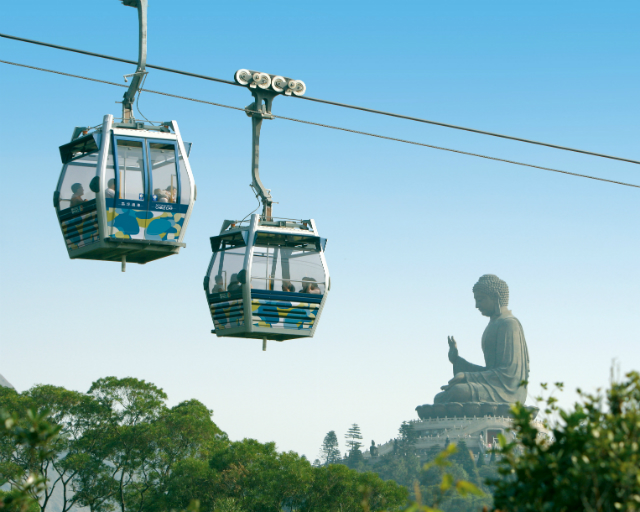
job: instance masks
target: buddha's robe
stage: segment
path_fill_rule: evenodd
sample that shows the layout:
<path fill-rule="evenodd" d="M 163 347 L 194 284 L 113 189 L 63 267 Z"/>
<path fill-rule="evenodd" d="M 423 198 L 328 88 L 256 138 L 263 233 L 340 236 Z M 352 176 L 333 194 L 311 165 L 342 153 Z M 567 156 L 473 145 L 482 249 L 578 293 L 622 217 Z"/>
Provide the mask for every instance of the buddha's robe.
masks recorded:
<path fill-rule="evenodd" d="M 517 318 L 512 315 L 510 311 L 504 310 L 500 316 L 490 321 L 482 336 L 482 346 L 485 362 L 485 367 L 473 364 L 459 356 L 453 366 L 454 375 L 464 371 L 472 402 L 513 403 L 517 401 L 524 403 L 527 395 L 526 387 L 520 385 L 521 381 L 528 380 L 529 372 L 529 356 L 523 329 Z"/>

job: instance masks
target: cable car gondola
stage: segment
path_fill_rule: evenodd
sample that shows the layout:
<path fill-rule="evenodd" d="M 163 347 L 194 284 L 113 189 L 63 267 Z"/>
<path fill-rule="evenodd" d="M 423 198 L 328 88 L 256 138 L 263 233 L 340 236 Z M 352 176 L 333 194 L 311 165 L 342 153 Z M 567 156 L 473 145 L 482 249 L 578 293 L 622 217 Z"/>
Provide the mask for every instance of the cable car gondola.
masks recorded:
<path fill-rule="evenodd" d="M 263 339 L 263 351 L 268 339 L 280 341 L 314 336 L 330 287 L 330 278 L 324 254 L 327 239 L 320 237 L 314 220 L 276 219 L 272 217 L 272 196 L 259 179 L 259 138 L 262 119 L 272 119 L 271 106 L 273 99 L 278 93 L 304 95 L 305 87 L 303 82 L 240 69 L 235 76 L 237 83 L 248 85 L 256 101 L 246 108 L 246 114 L 252 118 L 252 187 L 261 200 L 263 208 L 261 215 L 253 214 L 248 222 L 225 220 L 219 235 L 211 238 L 212 257 L 203 284 L 214 325 L 213 333 L 220 337 Z"/>
<path fill-rule="evenodd" d="M 137 7 L 140 21 L 139 54 L 137 71 L 131 77 L 131 84 L 124 96 L 122 122 L 114 122 L 113 116 L 106 114 L 101 125 L 92 128 L 84 127 L 75 128 L 70 142 L 59 147 L 63 166 L 53 200 L 70 258 L 112 261 L 121 261 L 124 272 L 126 261 L 142 264 L 177 253 L 185 245 L 183 241 L 187 225 L 195 199 L 195 185 L 188 159 L 191 144 L 183 142 L 176 121 L 166 122 L 157 126 L 136 121 L 133 115 L 133 103 L 146 73 L 146 20 L 147 0 L 122 0 L 125 5 Z"/>

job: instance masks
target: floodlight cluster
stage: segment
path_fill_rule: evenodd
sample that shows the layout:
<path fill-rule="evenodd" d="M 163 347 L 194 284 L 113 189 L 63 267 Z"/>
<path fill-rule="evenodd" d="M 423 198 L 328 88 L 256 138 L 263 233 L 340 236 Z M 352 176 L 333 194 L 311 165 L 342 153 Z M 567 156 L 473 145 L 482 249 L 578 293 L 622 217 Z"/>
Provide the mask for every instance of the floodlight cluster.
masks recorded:
<path fill-rule="evenodd" d="M 236 72 L 234 77 L 236 82 L 241 85 L 251 88 L 259 88 L 265 90 L 270 90 L 280 94 L 302 96 L 306 91 L 306 85 L 300 80 L 296 80 L 277 75 L 270 75 L 266 73 L 244 69 L 241 69 Z"/>

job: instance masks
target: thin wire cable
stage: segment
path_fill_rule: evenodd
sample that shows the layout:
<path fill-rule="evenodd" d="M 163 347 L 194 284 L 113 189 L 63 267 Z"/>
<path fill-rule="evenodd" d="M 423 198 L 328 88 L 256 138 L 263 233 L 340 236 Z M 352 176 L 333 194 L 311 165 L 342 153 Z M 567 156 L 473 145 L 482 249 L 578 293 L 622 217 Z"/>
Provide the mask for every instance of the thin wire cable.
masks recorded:
<path fill-rule="evenodd" d="M 640 188 L 640 185 L 623 182 L 551 168 L 469 152 L 402 139 L 325 124 L 277 115 L 271 115 L 275 118 L 311 125 L 388 140 L 435 149 L 471 156 L 523 166 L 579 177 L 631 187 Z M 126 85 L 98 79 L 71 74 L 59 71 L 0 60 L 0 63 L 2 63 L 75 78 L 122 87 L 128 87 Z M 242 108 L 188 97 L 159 91 L 145 89 L 141 89 L 141 91 L 189 101 L 221 107 L 249 113 L 260 113 Z"/>
<path fill-rule="evenodd" d="M 144 77 L 137 94 L 136 104 L 136 108 L 140 115 L 149 123 L 153 126 L 155 126 L 156 125 L 152 122 L 143 114 L 139 108 L 139 103 L 141 94 L 140 93 L 142 90 L 146 81 L 148 74 L 149 73 L 145 73 Z"/>
<path fill-rule="evenodd" d="M 293 96 L 289 97 L 315 102 L 381 115 L 454 129 L 531 144 L 604 158 L 636 164 L 640 164 L 640 161 L 627 158 L 620 157 L 564 146 L 518 137 L 457 125 L 389 112 L 306 96 Z M 137 61 L 130 60 L 87 51 L 19 37 L 0 33 L 0 37 L 77 53 L 110 60 L 137 65 Z M 243 87 L 235 82 L 195 73 L 150 64 L 146 64 L 147 67 L 164 71 L 231 85 Z"/>
<path fill-rule="evenodd" d="M 256 200 L 257 198 L 258 205 L 255 209 L 244 217 L 238 224 L 242 224 L 245 220 L 259 209 L 262 204 L 260 200 L 259 195 L 251 185 L 250 186 L 255 195 Z"/>
<path fill-rule="evenodd" d="M 52 48 L 86 55 L 125 63 L 137 65 L 137 61 L 87 51 L 43 42 L 0 33 L 0 37 Z M 222 79 L 200 74 L 154 65 L 146 63 L 146 67 L 183 75 L 236 86 L 244 87 L 233 81 Z"/>
<path fill-rule="evenodd" d="M 482 130 L 430 120 L 363 107 L 309 97 L 303 96 L 297 98 L 356 110 L 423 123 L 490 136 L 500 138 L 562 150 L 574 152 L 592 156 L 627 162 L 640 165 L 640 161 L 636 160 L 589 151 L 543 142 Z"/>

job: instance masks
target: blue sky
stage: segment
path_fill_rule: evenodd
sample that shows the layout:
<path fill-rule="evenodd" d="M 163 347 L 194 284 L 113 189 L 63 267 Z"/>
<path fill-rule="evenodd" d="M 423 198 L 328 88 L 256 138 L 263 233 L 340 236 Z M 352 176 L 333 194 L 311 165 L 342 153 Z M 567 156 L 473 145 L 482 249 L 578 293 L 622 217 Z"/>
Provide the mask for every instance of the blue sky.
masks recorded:
<path fill-rule="evenodd" d="M 340 439 L 352 422 L 360 423 L 366 442 L 392 439 L 402 421 L 415 418 L 414 406 L 428 402 L 452 375 L 447 358 L 447 335 L 455 335 L 463 357 L 481 364 L 480 337 L 487 321 L 474 310 L 471 288 L 481 274 L 495 273 L 511 285 L 511 308 L 524 326 L 531 358 L 531 396 L 538 392 L 540 382 L 565 381 L 564 406 L 575 400 L 575 387 L 591 390 L 607 384 L 612 360 L 624 371 L 640 368 L 640 269 L 639 190 L 279 120 L 264 122 L 261 151 L 261 177 L 276 199 L 276 216 L 315 219 L 326 245 L 333 286 L 315 339 L 271 344 L 264 354 L 258 342 L 214 338 L 201 283 L 210 258 L 209 237 L 218 233 L 223 220 L 242 218 L 256 206 L 250 188 L 250 122 L 244 113 L 148 94 L 141 97 L 140 110 L 152 120 L 176 119 L 186 140 L 194 142 L 191 161 L 199 193 L 181 255 L 120 272 L 118 264 L 69 260 L 50 199 L 61 168 L 57 147 L 68 141 L 74 126 L 98 125 L 107 112 L 118 115 L 123 89 L 0 64 L 3 175 L 5 236 L 0 258 L 1 373 L 20 390 L 41 382 L 86 391 L 93 380 L 108 375 L 140 377 L 164 387 L 173 403 L 196 397 L 214 410 L 214 419 L 232 438 L 253 437 L 315 457 L 326 431 L 336 430 Z M 307 95 L 638 159 L 640 65 L 639 6 L 638 2 L 309 2 L 300 4 L 255 2 L 177 2 L 150 0 L 148 62 L 230 79 L 238 68 L 249 68 L 305 80 Z M 273 113 L 639 184 L 640 166 L 280 97 L 274 101 Z M 115 0 L 85 3 L 36 0 L 27 6 L 15 2 L 4 7 L 0 32 L 132 59 L 137 55 L 136 13 Z M 0 39 L 1 59 L 118 82 L 133 66 Z M 252 101 L 247 90 L 151 70 L 147 88 L 243 107 Z"/>

